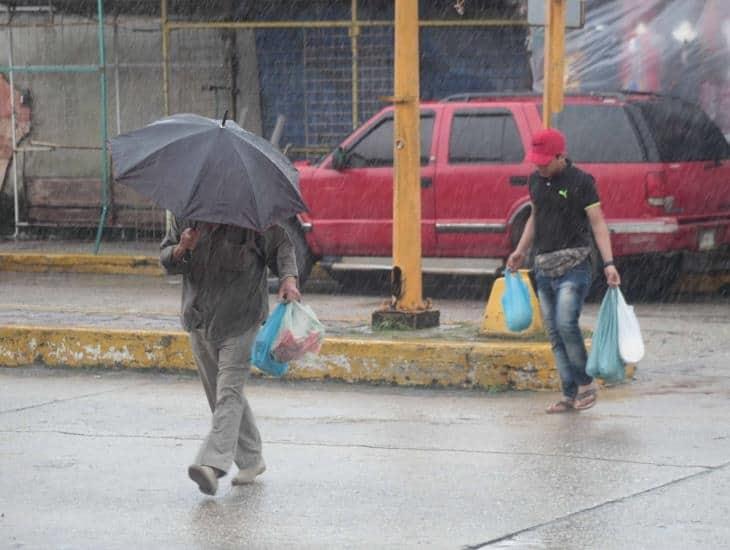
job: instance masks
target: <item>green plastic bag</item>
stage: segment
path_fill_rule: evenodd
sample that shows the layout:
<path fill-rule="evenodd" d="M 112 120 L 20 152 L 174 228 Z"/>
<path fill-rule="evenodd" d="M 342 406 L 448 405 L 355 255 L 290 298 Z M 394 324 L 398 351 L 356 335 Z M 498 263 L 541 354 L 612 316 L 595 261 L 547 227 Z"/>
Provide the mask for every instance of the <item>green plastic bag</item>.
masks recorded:
<path fill-rule="evenodd" d="M 625 376 L 625 366 L 619 352 L 618 331 L 618 289 L 613 287 L 608 289 L 599 309 L 597 325 L 593 335 L 591 348 L 587 363 L 586 371 L 590 376 L 602 379 L 608 382 L 618 382 L 623 380 Z"/>

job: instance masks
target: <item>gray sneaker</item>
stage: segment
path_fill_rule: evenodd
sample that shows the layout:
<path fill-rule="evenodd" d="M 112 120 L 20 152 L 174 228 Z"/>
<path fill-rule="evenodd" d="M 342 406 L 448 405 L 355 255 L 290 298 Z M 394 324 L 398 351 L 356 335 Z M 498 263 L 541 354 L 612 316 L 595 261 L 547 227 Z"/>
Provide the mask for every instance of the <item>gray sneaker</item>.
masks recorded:
<path fill-rule="evenodd" d="M 239 471 L 233 479 L 231 483 L 235 486 L 249 484 L 253 482 L 255 478 L 264 472 L 266 468 L 263 458 L 261 458 L 252 466 L 238 470 Z"/>
<path fill-rule="evenodd" d="M 198 486 L 201 492 L 208 495 L 215 495 L 218 487 L 218 478 L 214 469 L 208 466 L 194 464 L 188 467 L 188 475 Z"/>

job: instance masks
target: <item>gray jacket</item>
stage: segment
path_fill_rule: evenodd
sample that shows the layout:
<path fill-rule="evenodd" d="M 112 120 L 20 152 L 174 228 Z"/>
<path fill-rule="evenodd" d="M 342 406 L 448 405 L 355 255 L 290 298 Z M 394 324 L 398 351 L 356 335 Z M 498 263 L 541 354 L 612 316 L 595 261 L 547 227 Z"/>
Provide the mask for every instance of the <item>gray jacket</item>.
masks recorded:
<path fill-rule="evenodd" d="M 216 341 L 240 335 L 263 321 L 268 316 L 268 299 L 266 258 L 275 258 L 280 279 L 289 276 L 297 277 L 298 273 L 293 245 L 284 228 L 277 225 L 257 235 L 254 231 L 233 226 L 221 226 L 211 233 L 202 234 L 194 250 L 185 254 L 179 261 L 174 259 L 173 250 L 179 242 L 182 231 L 192 225 L 190 221 L 173 219 L 168 232 L 161 245 L 160 263 L 168 275 L 183 274 L 181 317 L 182 325 L 186 331 L 204 330 L 206 339 Z"/>

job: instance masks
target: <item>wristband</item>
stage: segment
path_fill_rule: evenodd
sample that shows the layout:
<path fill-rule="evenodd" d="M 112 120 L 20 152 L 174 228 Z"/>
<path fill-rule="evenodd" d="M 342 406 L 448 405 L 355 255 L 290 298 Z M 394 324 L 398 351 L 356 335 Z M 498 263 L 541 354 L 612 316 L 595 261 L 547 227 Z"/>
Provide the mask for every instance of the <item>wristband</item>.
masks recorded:
<path fill-rule="evenodd" d="M 613 260 L 609 260 L 611 261 L 603 262 L 603 267 L 605 268 L 609 266 L 613 266 L 615 265 Z"/>

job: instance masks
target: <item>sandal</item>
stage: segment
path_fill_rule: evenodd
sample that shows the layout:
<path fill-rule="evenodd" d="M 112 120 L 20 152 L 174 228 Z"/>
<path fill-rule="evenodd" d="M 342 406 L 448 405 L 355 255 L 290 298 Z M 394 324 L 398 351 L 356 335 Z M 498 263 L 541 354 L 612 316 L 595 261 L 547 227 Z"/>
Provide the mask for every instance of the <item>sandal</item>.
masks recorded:
<path fill-rule="evenodd" d="M 574 406 L 575 409 L 580 411 L 589 409 L 594 406 L 597 400 L 597 390 L 594 388 L 592 388 L 580 393 L 576 396 L 576 400 Z"/>
<path fill-rule="evenodd" d="M 557 414 L 569 412 L 574 409 L 574 401 L 570 399 L 566 398 L 552 404 L 544 411 L 548 414 Z"/>

